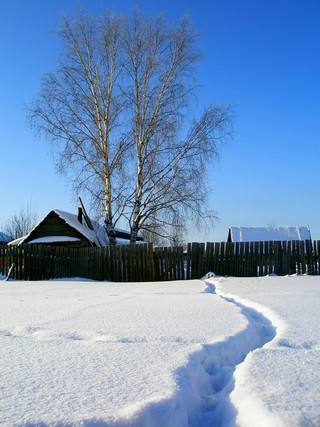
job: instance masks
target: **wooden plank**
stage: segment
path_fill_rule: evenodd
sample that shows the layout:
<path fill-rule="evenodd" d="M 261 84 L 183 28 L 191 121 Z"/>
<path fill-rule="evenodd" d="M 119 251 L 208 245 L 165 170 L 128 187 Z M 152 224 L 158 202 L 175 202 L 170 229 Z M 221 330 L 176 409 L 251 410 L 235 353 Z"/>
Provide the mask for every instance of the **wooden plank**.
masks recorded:
<path fill-rule="evenodd" d="M 300 274 L 298 273 L 300 270 L 299 265 L 299 261 L 298 246 L 297 241 L 292 241 L 292 273 L 290 274 Z"/>
<path fill-rule="evenodd" d="M 181 269 L 182 265 L 181 260 L 181 255 L 183 258 L 183 249 L 181 246 L 177 246 L 173 248 L 174 258 L 174 263 L 173 267 L 175 272 L 175 280 L 181 280 L 183 277 L 183 269 Z"/>
<path fill-rule="evenodd" d="M 181 280 L 182 274 L 180 267 L 181 265 L 181 256 L 180 258 L 182 247 L 175 247 L 174 250 L 174 264 L 175 276 L 175 280 Z"/>
<path fill-rule="evenodd" d="M 264 276 L 267 274 L 266 271 L 266 242 L 261 241 L 260 243 L 259 241 L 259 276 Z"/>
<path fill-rule="evenodd" d="M 306 274 L 307 270 L 307 265 L 305 247 L 305 243 L 304 241 L 300 241 L 299 244 L 300 261 L 301 269 L 301 273 L 299 274 Z"/>
<path fill-rule="evenodd" d="M 196 257 L 198 248 L 195 242 L 192 242 L 188 250 L 188 254 L 190 261 L 190 279 L 194 279 L 196 276 Z"/>
<path fill-rule="evenodd" d="M 159 262 L 160 264 L 159 255 L 159 250 L 156 246 L 153 251 L 154 261 L 153 263 L 154 269 L 155 280 L 158 281 L 160 280 L 160 276 L 159 271 L 160 271 Z"/>
<path fill-rule="evenodd" d="M 270 275 L 274 273 L 274 243 L 273 241 L 269 241 L 268 244 L 268 252 L 267 256 L 268 268 L 268 274 Z"/>
<path fill-rule="evenodd" d="M 159 262 L 159 277 L 161 281 L 164 281 L 165 279 L 165 270 L 164 253 L 164 248 L 158 248 Z"/>
<path fill-rule="evenodd" d="M 233 275 L 233 243 L 231 242 L 226 242 L 225 245 L 225 275 L 229 276 L 232 275 Z"/>
<path fill-rule="evenodd" d="M 253 268 L 253 273 L 254 277 L 258 277 L 259 258 L 259 242 L 257 241 L 255 242 L 254 243 L 254 252 L 253 257 L 254 261 Z"/>
<path fill-rule="evenodd" d="M 233 270 L 233 274 L 235 277 L 239 277 L 240 273 L 239 275 L 240 268 L 239 270 L 240 252 L 240 244 L 239 242 L 235 242 L 234 245 L 234 253 Z"/>
<path fill-rule="evenodd" d="M 119 247 L 120 253 L 120 276 L 121 274 L 120 281 L 122 282 L 126 282 L 127 280 L 127 273 L 126 269 L 127 257 L 127 245 L 123 245 Z"/>
<path fill-rule="evenodd" d="M 115 264 L 114 260 L 115 256 L 115 248 L 114 246 L 110 246 L 110 279 L 111 281 L 115 281 Z"/>
<path fill-rule="evenodd" d="M 210 252 L 211 248 L 211 244 L 208 242 L 206 242 L 205 249 L 205 266 L 206 272 L 212 271 L 211 262 L 211 256 Z"/>
<path fill-rule="evenodd" d="M 39 249 L 38 245 L 32 245 L 32 261 L 31 276 L 31 280 L 39 280 L 38 275 L 38 249 Z"/>
<path fill-rule="evenodd" d="M 250 242 L 244 242 L 244 260 L 245 258 L 244 267 L 244 275 L 245 277 L 249 277 L 250 275 L 250 262 L 246 262 L 250 259 Z"/>
<path fill-rule="evenodd" d="M 142 274 L 141 276 L 143 266 L 142 259 L 141 246 L 137 245 L 134 245 L 134 252 L 136 256 L 136 268 L 135 281 L 140 282 L 142 277 Z"/>
<path fill-rule="evenodd" d="M 178 247 L 176 246 L 174 247 L 172 247 L 172 267 L 174 280 L 178 280 L 180 275 L 179 268 L 178 251 Z"/>
<path fill-rule="evenodd" d="M 243 258 L 244 248 L 244 244 L 243 242 L 239 242 L 238 251 L 237 268 L 237 276 L 239 277 L 243 277 Z"/>
<path fill-rule="evenodd" d="M 307 275 L 313 275 L 314 269 L 313 261 L 312 248 L 312 243 L 310 240 L 306 240 L 305 242 L 305 246 L 306 264 L 306 271 Z"/>
<path fill-rule="evenodd" d="M 171 247 L 168 248 L 168 253 L 169 271 L 169 280 L 176 280 L 175 263 L 175 248 Z"/>
<path fill-rule="evenodd" d="M 319 251 L 320 241 L 314 241 L 313 244 L 313 255 L 314 273 L 315 275 L 319 275 L 320 274 L 319 263 Z"/>
<path fill-rule="evenodd" d="M 213 256 L 214 260 L 213 265 L 213 273 L 215 273 L 217 275 L 221 275 L 220 256 L 220 247 L 221 243 L 219 242 L 215 242 L 214 245 L 214 252 Z"/>
<path fill-rule="evenodd" d="M 293 270 L 292 253 L 292 241 L 288 241 L 287 244 L 287 249 L 286 247 L 287 253 L 287 274 L 291 275 L 292 273 L 293 275 Z"/>
<path fill-rule="evenodd" d="M 163 275 L 163 280 L 167 281 L 168 280 L 169 280 L 168 263 L 168 249 L 169 248 L 165 247 L 163 249 L 163 264 L 164 268 Z"/>
<path fill-rule="evenodd" d="M 205 276 L 206 272 L 207 274 L 205 263 L 205 243 L 199 243 L 198 260 L 198 267 L 197 278 L 199 279 Z"/>
<path fill-rule="evenodd" d="M 301 274 L 301 259 L 300 246 L 299 241 L 295 241 L 296 257 L 296 272 L 297 274 Z"/>
<path fill-rule="evenodd" d="M 225 276 L 226 274 L 226 268 L 225 252 L 226 246 L 225 242 L 221 242 L 220 245 L 220 249 L 219 253 L 220 255 L 219 259 L 220 263 L 220 275 Z"/>
<path fill-rule="evenodd" d="M 316 270 L 317 268 L 317 274 L 320 275 L 320 240 L 316 241 L 315 242 L 315 251 L 314 251 Z"/>
<path fill-rule="evenodd" d="M 283 241 L 282 244 L 282 249 L 281 258 L 282 268 L 281 266 L 282 271 L 281 275 L 285 276 L 286 275 L 288 274 L 288 257 L 287 250 L 288 252 L 287 245 L 288 241 Z"/>
<path fill-rule="evenodd" d="M 248 271 L 248 275 L 249 277 L 253 277 L 255 276 L 254 271 L 254 242 L 249 242 L 249 250 L 248 254 L 249 260 Z"/>
<path fill-rule="evenodd" d="M 282 243 L 278 241 L 274 241 L 273 244 L 273 265 L 272 272 L 277 275 L 281 275 L 280 260 L 281 244 Z"/>
<path fill-rule="evenodd" d="M 188 243 L 187 247 L 186 260 L 186 279 L 189 280 L 191 279 L 191 253 L 192 247 L 191 243 Z"/>
<path fill-rule="evenodd" d="M 218 250 L 218 256 L 217 258 L 216 251 L 216 246 L 219 244 L 217 243 L 211 243 L 210 246 L 210 271 L 214 273 L 215 274 L 217 274 L 219 252 Z"/>
<path fill-rule="evenodd" d="M 0 273 L 3 277 L 4 275 L 4 267 L 5 251 L 5 245 L 1 244 L 0 245 Z"/>

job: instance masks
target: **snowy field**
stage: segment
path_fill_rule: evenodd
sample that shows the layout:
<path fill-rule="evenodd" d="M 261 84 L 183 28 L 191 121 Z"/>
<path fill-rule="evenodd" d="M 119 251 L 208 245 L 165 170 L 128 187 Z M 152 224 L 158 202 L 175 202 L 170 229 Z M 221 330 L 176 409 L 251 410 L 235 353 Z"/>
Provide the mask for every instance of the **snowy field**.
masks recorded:
<path fill-rule="evenodd" d="M 292 277 L 234 278 L 217 278 L 190 281 L 124 284 L 84 281 L 19 282 L 13 281 L 0 281 L 0 427 L 69 427 L 73 426 L 94 427 L 177 427 L 242 426 L 246 427 L 309 426 L 320 426 L 320 332 L 319 327 L 320 277 L 296 276 Z"/>

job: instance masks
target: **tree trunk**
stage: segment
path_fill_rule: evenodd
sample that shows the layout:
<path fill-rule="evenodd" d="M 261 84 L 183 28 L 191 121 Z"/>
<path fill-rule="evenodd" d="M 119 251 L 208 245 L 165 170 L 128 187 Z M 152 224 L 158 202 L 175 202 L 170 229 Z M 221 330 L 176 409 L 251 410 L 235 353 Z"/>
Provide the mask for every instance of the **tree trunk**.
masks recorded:
<path fill-rule="evenodd" d="M 139 232 L 138 223 L 136 222 L 135 221 L 131 229 L 130 242 L 130 244 L 136 244 L 138 232 Z"/>
<path fill-rule="evenodd" d="M 140 198 L 137 196 L 134 207 L 133 214 L 133 219 L 131 227 L 130 242 L 130 244 L 135 244 L 137 240 L 137 236 L 139 231 L 140 215 L 140 211 L 141 203 Z"/>
<path fill-rule="evenodd" d="M 116 234 L 115 229 L 113 223 L 109 221 L 106 219 L 105 223 L 106 225 L 106 229 L 109 240 L 109 244 L 112 246 L 116 245 Z"/>

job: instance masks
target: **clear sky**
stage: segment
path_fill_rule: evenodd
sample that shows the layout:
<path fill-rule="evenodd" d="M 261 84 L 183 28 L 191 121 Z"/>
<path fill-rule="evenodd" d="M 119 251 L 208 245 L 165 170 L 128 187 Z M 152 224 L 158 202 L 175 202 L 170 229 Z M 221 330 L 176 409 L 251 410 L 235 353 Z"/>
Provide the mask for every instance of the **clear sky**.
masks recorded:
<path fill-rule="evenodd" d="M 26 124 L 24 106 L 38 95 L 41 74 L 54 70 L 60 47 L 58 38 L 54 33 L 62 14 L 72 16 L 80 5 L 95 14 L 111 8 L 119 12 L 130 11 L 136 4 L 149 13 L 164 12 L 168 19 L 175 20 L 185 12 L 191 16 L 196 30 L 200 33 L 200 46 L 205 56 L 199 67 L 199 81 L 203 86 L 199 93 L 198 105 L 233 104 L 236 117 L 233 140 L 223 149 L 220 164 L 211 164 L 208 179 L 210 187 L 209 201 L 220 217 L 214 228 L 201 233 L 194 230 L 187 240 L 218 241 L 226 239 L 229 226 L 279 226 L 310 225 L 312 239 L 320 239 L 320 180 L 319 176 L 320 148 L 320 0 L 74 0 L 1 0 L 0 5 L 0 160 L 1 193 L 0 200 L 0 225 L 5 223 L 11 215 L 30 204 L 40 219 L 54 208 L 76 213 L 77 204 L 65 179 L 56 174 L 53 157 L 48 142 L 36 138 Z"/>

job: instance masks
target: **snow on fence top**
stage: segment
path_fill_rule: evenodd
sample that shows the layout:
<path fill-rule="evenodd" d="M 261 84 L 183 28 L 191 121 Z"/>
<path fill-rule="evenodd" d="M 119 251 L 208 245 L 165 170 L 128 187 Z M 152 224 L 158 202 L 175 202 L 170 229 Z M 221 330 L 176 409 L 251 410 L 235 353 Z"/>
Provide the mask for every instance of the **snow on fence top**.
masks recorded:
<path fill-rule="evenodd" d="M 311 237 L 309 227 L 305 226 L 295 226 L 291 227 L 229 227 L 228 242 L 242 242 L 265 241 L 289 241 L 298 240 L 300 241 L 311 240 Z"/>

